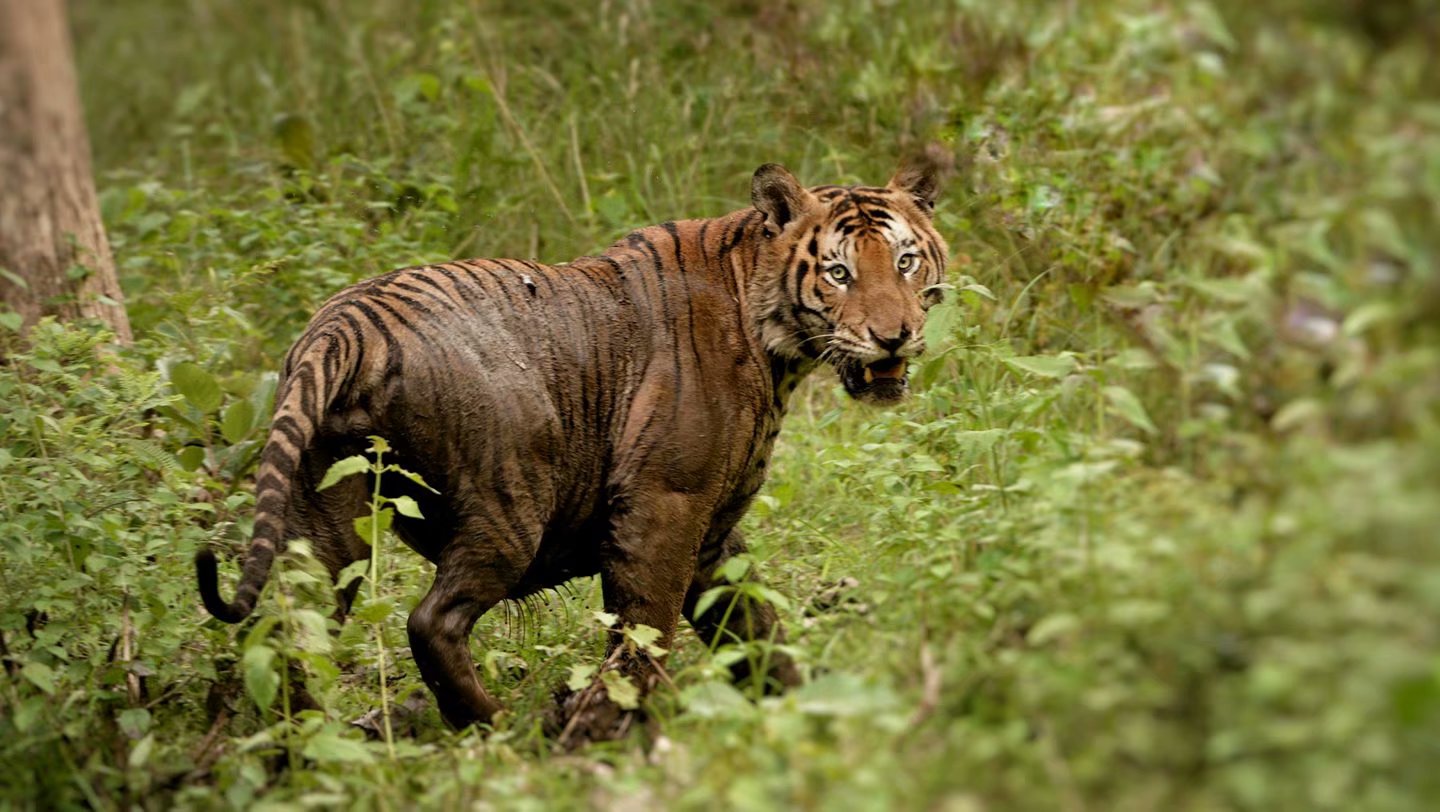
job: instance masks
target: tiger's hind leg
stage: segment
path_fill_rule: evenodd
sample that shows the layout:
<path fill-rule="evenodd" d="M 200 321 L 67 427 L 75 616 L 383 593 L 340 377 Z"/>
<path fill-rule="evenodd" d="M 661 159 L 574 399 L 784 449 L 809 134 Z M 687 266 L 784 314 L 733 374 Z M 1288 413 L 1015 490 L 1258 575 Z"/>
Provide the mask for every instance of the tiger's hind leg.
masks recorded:
<path fill-rule="evenodd" d="M 731 530 L 719 544 L 701 551 L 696 573 L 685 598 L 683 613 L 705 645 L 713 648 L 724 643 L 766 641 L 770 644 L 755 656 L 743 658 L 730 667 L 736 685 L 751 681 L 760 673 L 765 693 L 775 693 L 801 683 L 799 671 L 790 656 L 777 648 L 786 638 L 772 604 L 743 595 L 723 596 L 697 615 L 696 608 L 700 598 L 707 590 L 725 583 L 718 579 L 717 572 L 728 559 L 745 551 L 746 545 L 738 530 Z"/>
<path fill-rule="evenodd" d="M 530 538 L 497 538 L 492 523 L 470 520 L 457 523 L 458 532 L 439 554 L 433 586 L 411 614 L 407 626 L 413 656 L 425 682 L 435 696 L 441 716 L 455 729 L 488 722 L 501 707 L 480 684 L 469 647 L 470 635 L 479 617 L 506 597 L 520 581 L 534 556 L 540 532 L 538 527 Z"/>

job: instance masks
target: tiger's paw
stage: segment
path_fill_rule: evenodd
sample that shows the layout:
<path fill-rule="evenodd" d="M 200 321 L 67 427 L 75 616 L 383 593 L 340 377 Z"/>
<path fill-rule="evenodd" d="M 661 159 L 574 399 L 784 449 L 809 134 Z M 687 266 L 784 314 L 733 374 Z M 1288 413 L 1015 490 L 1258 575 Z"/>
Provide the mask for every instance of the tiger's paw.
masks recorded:
<path fill-rule="evenodd" d="M 612 696 L 604 681 L 597 679 L 582 690 L 576 691 L 564 686 L 556 691 L 554 704 L 544 719 L 543 728 L 546 737 L 554 741 L 561 751 L 573 751 L 595 742 L 615 741 L 625 738 L 634 730 L 651 728 L 653 721 L 632 697 L 622 693 L 623 705 Z"/>

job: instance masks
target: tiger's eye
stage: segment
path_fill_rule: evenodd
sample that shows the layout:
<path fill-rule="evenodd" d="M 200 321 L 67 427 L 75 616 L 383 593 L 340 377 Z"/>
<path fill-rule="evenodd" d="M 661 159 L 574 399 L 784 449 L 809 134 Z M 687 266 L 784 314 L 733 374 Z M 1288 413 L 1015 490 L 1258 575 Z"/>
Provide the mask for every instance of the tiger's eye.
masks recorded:
<path fill-rule="evenodd" d="M 912 253 L 903 255 L 897 262 L 897 267 L 900 272 L 907 275 L 914 271 L 918 265 L 918 256 Z"/>
<path fill-rule="evenodd" d="M 826 269 L 826 272 L 829 276 L 836 284 L 843 285 L 848 284 L 852 277 L 849 268 L 843 265 L 834 265 Z"/>

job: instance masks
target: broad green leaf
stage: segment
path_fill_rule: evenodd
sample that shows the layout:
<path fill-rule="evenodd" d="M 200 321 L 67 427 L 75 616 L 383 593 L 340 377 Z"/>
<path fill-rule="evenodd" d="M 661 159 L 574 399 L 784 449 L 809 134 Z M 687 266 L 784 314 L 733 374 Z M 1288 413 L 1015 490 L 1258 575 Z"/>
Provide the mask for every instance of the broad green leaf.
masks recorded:
<path fill-rule="evenodd" d="M 420 474 L 415 473 L 394 465 L 389 465 L 384 469 L 388 472 L 392 471 L 401 475 L 420 485 L 433 493 L 439 494 L 440 492 L 428 484 Z"/>
<path fill-rule="evenodd" d="M 37 661 L 27 661 L 21 671 L 22 675 L 35 686 L 48 695 L 53 695 L 55 691 L 55 674 L 53 669 L 44 663 Z"/>
<path fill-rule="evenodd" d="M 170 367 L 170 381 L 175 390 L 200 412 L 208 414 L 218 409 L 222 399 L 222 393 L 218 382 L 212 374 L 195 364 L 187 362 L 182 362 Z"/>
<path fill-rule="evenodd" d="M 958 304 L 951 302 L 944 302 L 930 309 L 926 314 L 924 329 L 926 342 L 932 347 L 938 347 L 948 340 L 956 328 L 963 323 L 964 313 Z"/>
<path fill-rule="evenodd" d="M 1008 432 L 1004 429 L 993 428 L 977 430 L 960 430 L 949 436 L 958 447 L 970 453 L 984 452 L 990 450 L 994 445 L 1005 437 Z"/>
<path fill-rule="evenodd" d="M 327 617 L 314 609 L 296 609 L 291 612 L 291 621 L 296 646 L 303 651 L 313 653 L 326 653 L 331 650 L 332 640 L 327 624 Z"/>
<path fill-rule="evenodd" d="M 412 518 L 420 519 L 424 518 L 415 500 L 411 497 L 402 495 L 389 500 L 400 515 Z"/>
<path fill-rule="evenodd" d="M 267 710 L 273 704 L 281 679 L 274 669 L 276 654 L 275 650 L 265 645 L 253 645 L 244 652 L 242 664 L 245 686 L 251 698 L 262 712 Z"/>
<path fill-rule="evenodd" d="M 337 461 L 331 465 L 317 487 L 317 491 L 322 491 L 331 487 L 346 477 L 370 470 L 370 462 L 365 456 L 355 455 Z"/>
<path fill-rule="evenodd" d="M 1126 348 L 1105 361 L 1106 366 L 1112 366 L 1127 370 L 1146 370 L 1155 368 L 1157 363 L 1154 355 L 1139 348 Z"/>
<path fill-rule="evenodd" d="M 1216 345 L 1242 359 L 1248 359 L 1250 354 L 1232 319 L 1223 319 L 1212 324 L 1205 337 Z"/>
<path fill-rule="evenodd" d="M 1102 299 L 1110 304 L 1125 308 L 1141 308 L 1159 301 L 1160 295 L 1153 282 L 1146 281 L 1134 286 L 1111 286 L 1104 289 L 1100 294 Z"/>
<path fill-rule="evenodd" d="M 186 446 L 179 451 L 177 457 L 183 469 L 187 471 L 194 471 L 199 469 L 204 462 L 205 458 L 205 448 L 198 446 Z"/>
<path fill-rule="evenodd" d="M 0 312 L 0 327 L 13 332 L 18 332 L 23 324 L 23 318 L 20 314 L 13 311 L 7 311 L 5 312 Z"/>
<path fill-rule="evenodd" d="M 604 627 L 608 629 L 616 625 L 619 619 L 618 615 L 600 610 L 592 611 L 592 616 Z"/>
<path fill-rule="evenodd" d="M 995 294 L 987 287 L 981 284 L 976 283 L 972 283 L 961 286 L 958 290 L 974 293 L 983 298 L 993 301 L 997 301 Z"/>
<path fill-rule="evenodd" d="M 1143 626 L 1158 623 L 1169 615 L 1170 607 L 1164 602 L 1159 600 L 1139 599 L 1120 600 L 1111 605 L 1106 613 L 1112 628 L 1121 628 Z"/>
<path fill-rule="evenodd" d="M 717 569 L 717 576 L 722 579 L 731 583 L 736 583 L 742 580 L 749 571 L 752 563 L 748 557 L 736 555 L 727 560 Z"/>
<path fill-rule="evenodd" d="M 794 691 L 791 697 L 798 710 L 807 714 L 833 716 L 862 716 L 886 709 L 895 704 L 895 697 L 887 688 L 867 684 L 861 676 L 845 672 L 834 672 L 820 677 Z"/>
<path fill-rule="evenodd" d="M 579 663 L 571 666 L 566 685 L 572 691 L 580 691 L 586 688 L 598 669 L 594 664 Z"/>
<path fill-rule="evenodd" d="M 395 604 L 393 600 L 388 598 L 366 602 L 354 612 L 354 617 L 358 620 L 365 623 L 378 623 L 383 621 L 393 613 Z"/>
<path fill-rule="evenodd" d="M 750 702 L 736 689 L 727 682 L 709 681 L 688 686 L 681 692 L 680 697 L 687 713 L 705 719 L 743 717 L 757 712 L 756 706 Z"/>
<path fill-rule="evenodd" d="M 695 616 L 699 616 L 703 615 L 723 596 L 734 591 L 734 587 L 726 585 L 714 587 L 703 593 L 697 601 L 694 610 Z M 711 641 L 706 640 L 707 644 Z"/>
<path fill-rule="evenodd" d="M 22 290 L 29 290 L 29 286 L 28 281 L 19 275 L 0 265 L 0 279 L 4 279 Z"/>
<path fill-rule="evenodd" d="M 368 559 L 361 559 L 353 562 L 341 570 L 337 577 L 335 586 L 339 589 L 344 589 L 357 579 L 363 577 L 368 573 L 370 562 Z"/>
<path fill-rule="evenodd" d="M 320 763 L 372 764 L 375 759 L 363 742 L 343 737 L 329 730 L 322 730 L 307 741 L 302 751 L 304 757 Z"/>
<path fill-rule="evenodd" d="M 148 762 L 154 746 L 155 738 L 153 732 L 143 736 L 130 751 L 127 758 L 127 765 L 132 769 L 139 769 L 144 767 Z"/>
<path fill-rule="evenodd" d="M 737 590 L 748 598 L 768 603 L 772 605 L 778 610 L 782 612 L 788 611 L 790 607 L 789 600 L 780 593 L 758 581 L 747 581 L 736 586 Z"/>
<path fill-rule="evenodd" d="M 1361 305 L 1345 317 L 1342 329 L 1345 335 L 1353 337 L 1364 333 L 1374 326 L 1394 319 L 1396 315 L 1396 307 L 1389 301 L 1375 301 Z"/>
<path fill-rule="evenodd" d="M 1187 284 L 1202 294 L 1228 304 L 1244 304 L 1254 299 L 1256 295 L 1256 287 L 1248 277 L 1240 278 L 1220 278 L 1194 277 L 1186 280 Z"/>
<path fill-rule="evenodd" d="M 603 673 L 601 679 L 610 700 L 624 710 L 633 710 L 639 706 L 639 690 L 633 682 L 617 670 L 611 670 Z"/>
<path fill-rule="evenodd" d="M 392 525 L 393 511 L 389 506 L 381 509 L 373 516 L 362 516 L 354 520 L 354 526 L 357 533 L 363 540 L 372 545 L 378 544 L 379 540 Z"/>
<path fill-rule="evenodd" d="M 408 75 L 395 84 L 394 95 L 399 102 L 406 102 L 419 99 L 427 101 L 434 101 L 438 96 L 441 90 L 441 82 L 436 75 L 426 72 L 421 72 Z"/>
<path fill-rule="evenodd" d="M 21 733 L 27 733 L 36 728 L 42 718 L 46 716 L 49 709 L 50 700 L 43 696 L 31 696 L 24 699 L 13 708 L 13 714 L 11 720 L 15 730 Z"/>
<path fill-rule="evenodd" d="M 1159 431 L 1151 420 L 1142 403 L 1132 392 L 1125 388 L 1117 385 L 1105 386 L 1103 390 L 1104 395 L 1116 414 L 1132 425 L 1150 434 L 1154 434 Z"/>
<path fill-rule="evenodd" d="M 1078 364 L 1072 356 L 1016 356 L 1009 358 L 1003 359 L 1005 364 L 1015 370 L 1048 378 L 1062 378 L 1074 371 Z"/>
<path fill-rule="evenodd" d="M 120 712 L 116 718 L 120 730 L 128 737 L 132 739 L 138 739 L 148 732 L 151 724 L 151 715 L 149 711 L 143 708 L 129 708 Z"/>
<path fill-rule="evenodd" d="M 1271 419 L 1271 425 L 1275 430 L 1283 432 L 1292 430 L 1305 424 L 1318 422 L 1324 420 L 1326 416 L 1323 403 L 1315 399 L 1309 398 L 1300 398 L 1287 403 L 1278 410 Z"/>
<path fill-rule="evenodd" d="M 1080 626 L 1079 618 L 1071 613 L 1060 612 L 1046 616 L 1034 624 L 1026 634 L 1026 641 L 1032 645 L 1039 646 L 1064 636 Z"/>
<path fill-rule="evenodd" d="M 315 162 L 315 146 L 313 129 L 305 116 L 294 114 L 284 114 L 275 119 L 272 130 L 275 139 L 286 159 L 294 166 L 301 169 L 311 169 Z"/>
<path fill-rule="evenodd" d="M 259 619 L 247 632 L 242 647 L 247 649 L 253 646 L 265 646 L 270 634 L 279 624 L 279 617 L 272 615 L 267 615 Z"/>
<path fill-rule="evenodd" d="M 745 647 L 738 645 L 724 645 L 714 652 L 710 662 L 716 669 L 729 669 L 737 663 L 744 661 L 749 657 Z"/>
<path fill-rule="evenodd" d="M 278 383 L 278 375 L 273 372 L 267 372 L 260 376 L 249 399 L 254 409 L 254 415 L 268 415 L 273 412 L 275 394 Z"/>
<path fill-rule="evenodd" d="M 661 636 L 660 630 L 644 624 L 639 624 L 625 630 L 624 635 L 640 649 L 656 657 L 662 656 L 666 653 L 665 649 L 657 644 Z"/>
<path fill-rule="evenodd" d="M 225 409 L 221 424 L 221 434 L 227 442 L 233 445 L 244 439 L 252 428 L 255 414 L 253 405 L 247 400 L 237 400 Z"/>

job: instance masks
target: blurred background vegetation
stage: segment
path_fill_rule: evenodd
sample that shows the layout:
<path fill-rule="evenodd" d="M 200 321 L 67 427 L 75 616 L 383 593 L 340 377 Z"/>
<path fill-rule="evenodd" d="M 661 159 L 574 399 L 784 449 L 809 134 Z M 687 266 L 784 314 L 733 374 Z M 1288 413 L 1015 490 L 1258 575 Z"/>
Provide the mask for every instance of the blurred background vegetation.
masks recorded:
<path fill-rule="evenodd" d="M 647 1 L 72 0 L 71 15 L 101 197 L 137 344 L 97 363 L 95 329 L 43 324 L 0 370 L 0 656 L 0 804 L 43 807 L 296 805 L 807 809 L 1425 809 L 1440 795 L 1440 498 L 1440 17 L 1424 0 L 987 2 Z M 809 182 L 884 182 L 903 149 L 936 138 L 953 147 L 963 168 L 936 215 L 952 250 L 950 302 L 933 312 L 912 400 L 888 412 L 848 404 L 823 372 L 798 393 L 770 482 L 746 526 L 811 682 L 789 696 L 752 703 L 718 677 L 734 652 L 685 640 L 670 662 L 675 685 L 655 698 L 652 735 L 554 756 L 538 731 L 553 688 L 604 649 L 595 583 L 482 620 L 474 647 L 487 685 L 511 710 L 488 735 L 447 733 L 431 711 L 392 756 L 347 724 L 378 704 L 376 648 L 363 621 L 332 640 L 323 630 L 329 597 L 302 548 L 284 562 L 255 625 L 236 631 L 206 618 L 195 599 L 190 559 L 202 543 L 239 550 L 250 529 L 252 476 L 280 357 L 319 303 L 346 284 L 402 265 L 461 256 L 519 256 L 555 262 L 598 250 L 634 226 L 742 208 L 755 166 L 778 160 Z M 390 642 L 393 692 L 424 691 L 404 647 L 404 614 L 422 592 L 428 565 L 403 551 L 386 558 L 389 599 L 369 608 Z M 285 702 L 301 675 L 324 710 L 288 717 Z"/>

